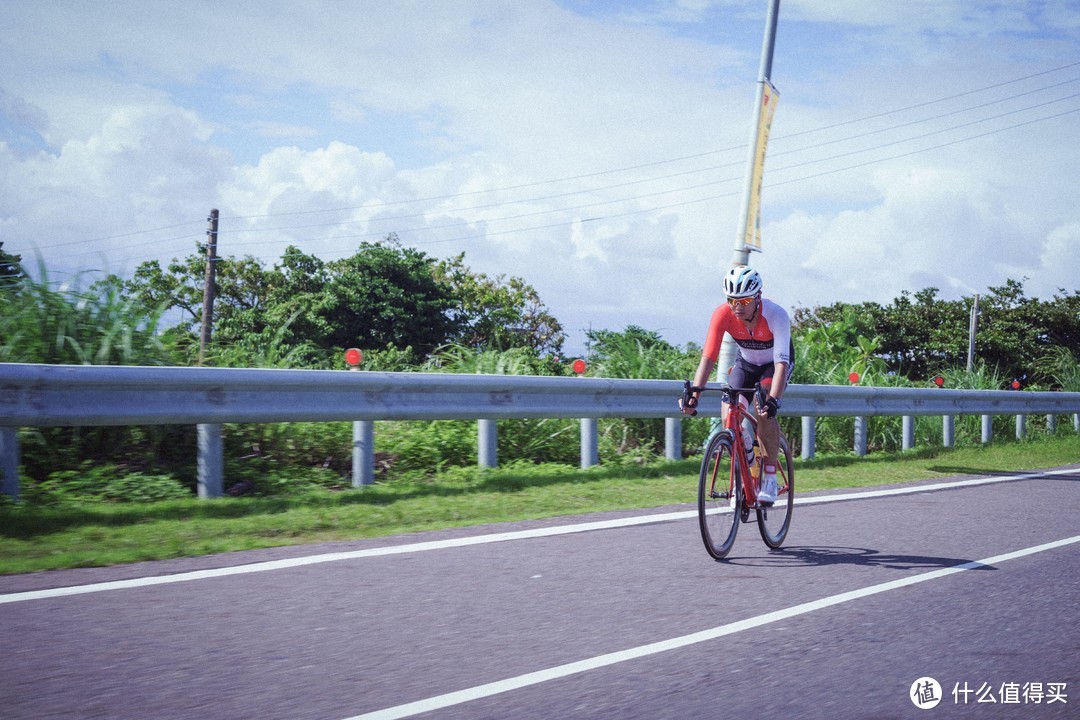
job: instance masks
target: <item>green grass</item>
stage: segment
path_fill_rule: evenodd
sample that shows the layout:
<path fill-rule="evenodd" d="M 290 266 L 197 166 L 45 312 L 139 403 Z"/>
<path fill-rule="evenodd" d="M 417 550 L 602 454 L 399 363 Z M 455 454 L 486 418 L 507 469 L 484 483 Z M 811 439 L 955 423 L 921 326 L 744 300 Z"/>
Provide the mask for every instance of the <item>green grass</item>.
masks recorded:
<path fill-rule="evenodd" d="M 584 470 L 558 465 L 518 465 L 497 469 L 456 469 L 431 482 L 383 484 L 359 490 L 325 491 L 284 498 L 231 498 L 211 501 L 177 500 L 152 503 L 72 503 L 48 506 L 0 504 L 0 574 L 78 567 L 102 566 L 278 546 L 353 539 L 452 527 L 621 509 L 647 508 L 695 502 L 698 459 L 641 466 L 602 466 Z M 984 448 L 920 449 L 900 454 L 877 454 L 861 459 L 850 456 L 820 456 L 811 461 L 795 463 L 798 492 L 907 482 L 956 475 L 1044 468 L 1080 462 L 1080 435 L 1061 434 L 1052 438 L 995 444 Z"/>

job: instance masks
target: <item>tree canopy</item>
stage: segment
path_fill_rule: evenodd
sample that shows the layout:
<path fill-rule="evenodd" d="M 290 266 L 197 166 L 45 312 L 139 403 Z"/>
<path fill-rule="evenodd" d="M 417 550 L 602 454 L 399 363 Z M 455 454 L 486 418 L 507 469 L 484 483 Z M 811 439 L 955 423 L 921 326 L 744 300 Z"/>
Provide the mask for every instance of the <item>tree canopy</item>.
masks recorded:
<path fill-rule="evenodd" d="M 938 288 L 928 288 L 912 294 L 906 291 L 887 305 L 869 302 L 858 304 L 837 303 L 829 306 L 796 310 L 794 320 L 797 331 L 805 331 L 841 322 L 850 323 L 861 335 L 878 339 L 876 354 L 885 360 L 888 371 L 920 382 L 948 368 L 965 367 L 968 352 L 970 315 L 974 296 L 952 301 L 938 299 Z M 979 361 L 1009 377 L 1022 379 L 1034 375 L 1042 360 L 1055 348 L 1065 348 L 1075 357 L 1080 358 L 1080 291 L 1068 294 L 1062 289 L 1049 301 L 1026 297 L 1022 282 L 1010 280 L 1003 286 L 991 287 L 986 295 L 980 295 L 974 354 Z"/>
<path fill-rule="evenodd" d="M 561 326 L 543 304 L 534 288 L 518 278 L 488 277 L 465 267 L 463 254 L 448 261 L 437 260 L 416 249 L 401 247 L 391 234 L 384 243 L 362 243 L 355 254 L 339 260 L 324 261 L 290 245 L 277 263 L 267 269 L 253 257 L 217 259 L 212 341 L 218 347 L 254 346 L 276 343 L 296 351 L 312 365 L 346 347 L 410 349 L 418 362 L 442 345 L 457 344 L 481 350 L 507 350 L 518 346 L 557 353 L 565 339 Z M 150 306 L 164 305 L 167 310 L 179 310 L 182 316 L 176 331 L 192 343 L 202 318 L 205 258 L 196 253 L 181 261 L 175 260 L 164 269 L 155 261 L 141 264 L 124 288 Z"/>
<path fill-rule="evenodd" d="M 0 290 L 8 288 L 14 287 L 19 278 L 23 277 L 23 272 L 21 266 L 21 255 L 13 255 L 3 251 L 3 241 L 0 241 Z"/>
<path fill-rule="evenodd" d="M 347 347 L 361 347 L 370 359 L 366 366 L 393 369 L 417 368 L 446 352 L 492 354 L 521 351 L 528 362 L 562 354 L 563 328 L 525 279 L 479 273 L 466 266 L 464 253 L 442 261 L 401 245 L 393 234 L 376 243 L 362 243 L 352 255 L 328 262 L 291 245 L 269 268 L 254 257 L 216 259 L 214 319 L 210 363 L 251 367 L 334 367 Z M 86 289 L 52 291 L 44 271 L 38 283 L 23 274 L 20 256 L 5 253 L 0 242 L 0 291 L 9 296 L 0 305 L 0 356 L 10 361 L 192 363 L 197 354 L 203 309 L 205 256 L 199 251 L 163 266 L 157 261 L 142 263 L 128 280 L 112 275 Z M 843 382 L 851 371 L 917 382 L 967 365 L 969 317 L 975 296 L 945 301 L 934 287 L 902 294 L 888 303 L 844 303 L 794 310 L 794 329 L 800 368 L 796 382 Z M 1049 387 L 1072 385 L 1061 380 L 1080 358 L 1080 292 L 1060 290 L 1049 300 L 1027 297 L 1022 281 L 1011 280 L 980 295 L 974 358 L 980 366 L 1000 376 Z M 589 366 L 611 377 L 677 377 L 688 374 L 686 356 L 696 361 L 697 347 L 676 348 L 652 331 L 631 325 L 623 331 L 598 330 L 588 332 Z"/>

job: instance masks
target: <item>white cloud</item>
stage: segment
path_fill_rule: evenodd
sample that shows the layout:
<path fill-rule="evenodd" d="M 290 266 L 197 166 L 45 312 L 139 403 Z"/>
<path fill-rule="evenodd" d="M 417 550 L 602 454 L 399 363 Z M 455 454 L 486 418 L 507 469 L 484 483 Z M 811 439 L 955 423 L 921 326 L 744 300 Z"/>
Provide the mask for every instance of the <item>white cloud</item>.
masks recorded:
<path fill-rule="evenodd" d="M 458 254 L 479 271 L 520 276 L 535 286 L 580 344 L 580 328 L 661 327 L 673 342 L 699 341 L 735 236 L 763 17 L 759 2 L 674 2 L 631 5 L 443 3 L 109 3 L 106 8 L 59 0 L 48 3 L 7 3 L 0 10 L 7 33 L 0 41 L 0 223 L 6 250 L 32 255 L 37 246 L 52 263 L 121 271 L 142 261 L 188 255 L 202 236 L 209 207 L 223 210 L 222 249 L 275 261 L 289 242 L 330 259 L 389 232 L 437 257 Z M 1077 12 L 1013 0 L 976 12 L 963 3 L 789 2 L 782 3 L 773 78 L 782 93 L 767 162 L 763 213 L 765 252 L 750 258 L 764 273 L 769 294 L 790 305 L 889 299 L 934 284 L 947 296 L 976 292 L 1020 274 L 1035 295 L 1076 288 L 1077 226 L 1075 147 L 1080 138 L 1076 115 L 1032 121 L 1075 110 Z"/>
<path fill-rule="evenodd" d="M 1080 273 L 1080 222 L 1071 222 L 1054 229 L 1050 232 L 1038 255 L 1039 264 L 1033 271 L 1031 276 L 1033 292 L 1042 297 L 1048 298 L 1063 288 L 1067 293 L 1076 292 L 1078 271 Z M 1037 250 L 1038 246 L 1027 251 Z"/>

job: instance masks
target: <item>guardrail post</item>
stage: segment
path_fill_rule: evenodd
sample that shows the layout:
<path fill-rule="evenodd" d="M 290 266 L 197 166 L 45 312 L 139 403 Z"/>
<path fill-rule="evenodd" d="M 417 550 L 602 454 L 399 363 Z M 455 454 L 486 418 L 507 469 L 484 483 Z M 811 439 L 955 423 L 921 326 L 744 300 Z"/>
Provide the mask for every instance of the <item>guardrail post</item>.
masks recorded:
<path fill-rule="evenodd" d="M 18 472 L 19 462 L 19 448 L 17 428 L 0 426 L 0 488 L 4 494 L 17 501 L 19 497 L 19 487 L 20 481 Z"/>
<path fill-rule="evenodd" d="M 801 420 L 802 422 L 802 438 L 801 459 L 808 460 L 814 457 L 816 437 L 815 417 L 811 416 L 803 416 Z"/>
<path fill-rule="evenodd" d="M 498 462 L 497 455 L 497 422 L 493 419 L 480 419 L 478 422 L 478 463 L 480 467 L 492 468 L 497 467 Z"/>
<path fill-rule="evenodd" d="M 352 486 L 357 487 L 373 484 L 374 480 L 374 422 L 369 420 L 353 422 Z"/>
<path fill-rule="evenodd" d="M 598 425 L 596 418 L 582 418 L 580 421 L 580 467 L 583 469 L 597 465 L 599 463 L 598 454 L 598 433 L 597 429 Z"/>
<path fill-rule="evenodd" d="M 682 425 L 681 418 L 669 417 L 665 419 L 665 453 L 666 459 L 676 461 L 682 459 Z"/>
<path fill-rule="evenodd" d="M 914 446 L 914 417 L 909 415 L 904 415 L 902 418 L 902 450 L 911 450 Z"/>
<path fill-rule="evenodd" d="M 1020 440 L 1024 439 L 1026 432 L 1026 415 L 1016 415 L 1016 439 Z"/>
<path fill-rule="evenodd" d="M 855 454 L 859 457 L 864 457 L 867 453 L 867 418 L 864 416 L 856 416 L 854 423 L 854 439 L 853 443 Z"/>
<path fill-rule="evenodd" d="M 1048 414 L 1046 417 L 1048 434 L 1053 435 L 1056 433 L 1057 427 L 1057 416 L 1053 414 Z"/>
<path fill-rule="evenodd" d="M 1073 421 L 1074 431 L 1080 433 L 1080 413 L 1073 413 Z"/>
<path fill-rule="evenodd" d="M 955 418 L 950 415 L 945 415 L 943 418 L 943 446 L 947 448 L 952 448 L 955 443 Z"/>
<path fill-rule="evenodd" d="M 992 440 L 992 433 L 993 417 L 990 415 L 981 415 L 981 440 L 982 444 L 989 444 Z"/>
<path fill-rule="evenodd" d="M 223 497 L 223 453 L 222 426 L 218 424 L 197 424 L 198 454 L 197 464 L 198 468 L 197 491 L 199 499 L 213 499 Z"/>

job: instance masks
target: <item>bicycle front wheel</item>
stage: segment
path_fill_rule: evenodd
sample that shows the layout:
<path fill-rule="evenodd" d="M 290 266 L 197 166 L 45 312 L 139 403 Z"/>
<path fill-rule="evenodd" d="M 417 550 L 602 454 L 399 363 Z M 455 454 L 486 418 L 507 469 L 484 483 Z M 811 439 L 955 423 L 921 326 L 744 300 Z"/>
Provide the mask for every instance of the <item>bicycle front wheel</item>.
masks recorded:
<path fill-rule="evenodd" d="M 794 494 L 794 475 L 792 457 L 786 438 L 780 436 L 777 481 L 778 489 L 777 498 L 772 507 L 757 507 L 757 521 L 763 541 L 771 548 L 779 548 L 783 543 L 790 528 L 792 518 Z"/>
<path fill-rule="evenodd" d="M 733 445 L 730 432 L 717 433 L 710 441 L 701 465 L 698 494 L 698 505 L 699 523 L 703 541 L 710 555 L 718 560 L 726 556 L 734 543 L 738 528 L 743 496 L 742 485 L 739 481 L 737 464 L 732 461 L 732 451 Z"/>

